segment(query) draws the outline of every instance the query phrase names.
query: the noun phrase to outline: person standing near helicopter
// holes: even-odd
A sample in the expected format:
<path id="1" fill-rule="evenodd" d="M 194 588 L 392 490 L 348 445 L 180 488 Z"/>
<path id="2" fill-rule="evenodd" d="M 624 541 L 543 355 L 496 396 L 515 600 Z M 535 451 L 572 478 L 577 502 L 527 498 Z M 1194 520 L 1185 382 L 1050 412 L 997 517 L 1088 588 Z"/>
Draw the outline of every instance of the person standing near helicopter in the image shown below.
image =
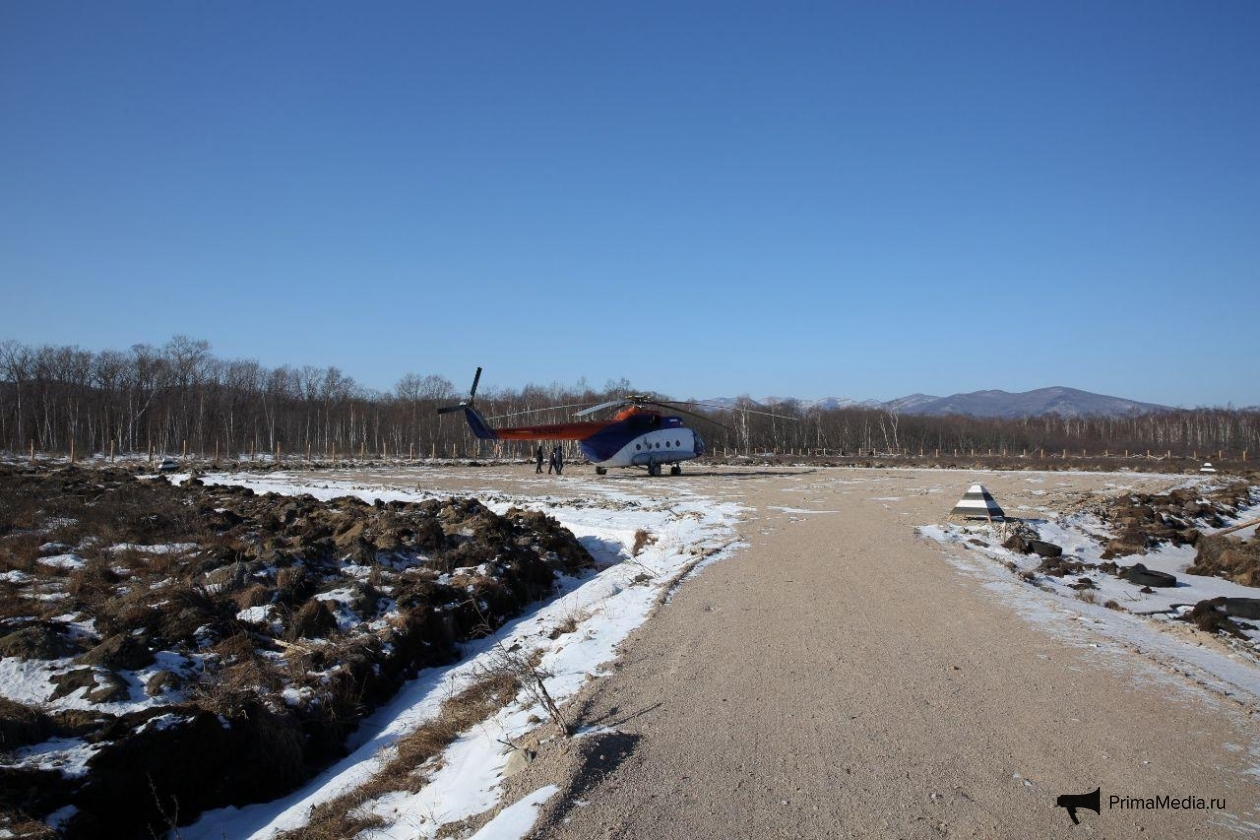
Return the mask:
<path id="1" fill-rule="evenodd" d="M 541 444 L 539 444 L 536 450 L 536 474 L 542 474 L 543 448 Z"/>

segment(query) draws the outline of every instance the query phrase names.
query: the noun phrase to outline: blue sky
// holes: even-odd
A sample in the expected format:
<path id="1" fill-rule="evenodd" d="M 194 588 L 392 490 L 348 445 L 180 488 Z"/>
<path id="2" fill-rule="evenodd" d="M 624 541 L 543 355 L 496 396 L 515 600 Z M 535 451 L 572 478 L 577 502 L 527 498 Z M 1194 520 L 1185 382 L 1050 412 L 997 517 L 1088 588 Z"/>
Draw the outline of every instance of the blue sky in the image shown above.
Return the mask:
<path id="1" fill-rule="evenodd" d="M 254 358 L 269 366 L 334 365 L 366 386 L 388 390 L 405 372 L 446 375 L 462 389 L 480 364 L 488 387 L 621 379 L 677 398 L 746 395 L 875 398 L 1063 385 L 1170 405 L 1260 405 L 1260 4 L 1249 2 L 819 3 L 5 3 L 0 16 L 0 339 L 118 350 L 183 334 L 208 341 L 218 358 Z"/>

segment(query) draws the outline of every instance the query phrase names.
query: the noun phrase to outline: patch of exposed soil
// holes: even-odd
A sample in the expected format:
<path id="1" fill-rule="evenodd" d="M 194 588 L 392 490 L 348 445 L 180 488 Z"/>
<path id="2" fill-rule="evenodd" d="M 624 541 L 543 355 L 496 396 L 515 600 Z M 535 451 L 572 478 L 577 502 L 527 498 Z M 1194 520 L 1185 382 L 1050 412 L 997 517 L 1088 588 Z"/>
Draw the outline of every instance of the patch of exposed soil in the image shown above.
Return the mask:
<path id="1" fill-rule="evenodd" d="M 1205 528 L 1223 528 L 1235 519 L 1241 510 L 1255 505 L 1260 498 L 1260 489 L 1241 481 L 1207 491 L 1197 488 L 1176 489 L 1164 494 L 1132 493 L 1100 501 L 1095 499 L 1074 508 L 1091 514 L 1110 531 L 1101 556 L 1104 562 L 1095 564 L 1062 554 L 1061 547 L 1036 539 L 1036 531 L 1023 522 L 1015 524 L 1003 547 L 1021 554 L 1038 554 L 1044 559 L 1035 570 L 1022 572 L 1022 578 L 1035 584 L 1037 574 L 1060 578 L 1098 572 L 1114 575 L 1141 587 L 1175 587 L 1178 581 L 1175 575 L 1150 569 L 1140 562 L 1127 566 L 1118 565 L 1113 558 L 1145 554 L 1162 545 L 1194 545 L 1197 550 L 1195 563 L 1186 570 L 1187 574 L 1223 577 L 1245 586 L 1260 586 L 1260 539 L 1243 540 L 1231 535 L 1203 535 Z M 1252 625 L 1239 622 L 1260 619 L 1260 600 L 1248 598 L 1215 598 L 1200 601 L 1180 618 L 1205 632 L 1246 639 L 1244 630 L 1253 629 Z M 1095 588 L 1092 579 L 1084 577 L 1071 587 L 1078 590 Z"/>
<path id="2" fill-rule="evenodd" d="M 1163 544 L 1182 545 L 1197 545 L 1202 535 L 1202 528 L 1222 528 L 1236 516 L 1240 508 L 1256 503 L 1256 498 L 1250 485 L 1245 482 L 1233 482 L 1221 487 L 1206 491 L 1199 488 L 1180 488 L 1165 494 L 1133 493 L 1123 495 L 1094 506 L 1092 511 L 1104 525 L 1109 526 L 1113 535 L 1102 556 L 1104 560 L 1135 554 L 1142 554 Z"/>
<path id="3" fill-rule="evenodd" d="M 1204 536 L 1197 544 L 1198 551 L 1194 565 L 1187 571 L 1193 574 L 1223 577 L 1245 586 L 1260 587 L 1260 536 L 1244 539 L 1234 537 L 1230 535 Z"/>
<path id="4" fill-rule="evenodd" d="M 420 669 L 454 660 L 458 642 L 488 634 L 550 591 L 558 574 L 578 574 L 593 562 L 571 533 L 545 514 L 515 509 L 500 517 L 473 498 L 369 504 L 348 496 L 324 502 L 309 496 L 258 495 L 247 489 L 145 479 L 121 469 L 28 469 L 0 465 L 0 658 L 26 676 L 22 686 L 0 685 L 0 749 L 0 827 L 24 836 L 147 836 L 190 821 L 205 809 L 261 801 L 285 794 L 343 753 L 345 740 L 365 714 L 383 702 Z M 78 753 L 80 761 L 52 762 L 50 744 Z M 44 820 L 56 812 L 73 814 L 50 833 Z"/>

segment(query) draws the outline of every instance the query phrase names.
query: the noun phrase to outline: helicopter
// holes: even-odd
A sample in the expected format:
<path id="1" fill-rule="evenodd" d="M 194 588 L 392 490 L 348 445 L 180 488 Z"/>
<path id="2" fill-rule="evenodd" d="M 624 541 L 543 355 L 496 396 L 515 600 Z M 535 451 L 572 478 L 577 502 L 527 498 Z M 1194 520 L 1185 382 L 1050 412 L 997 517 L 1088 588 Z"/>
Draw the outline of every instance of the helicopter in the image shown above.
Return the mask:
<path id="1" fill-rule="evenodd" d="M 576 440 L 584 456 L 595 466 L 597 474 L 605 475 L 610 467 L 645 467 L 650 476 L 660 476 L 664 466 L 669 465 L 671 475 L 681 475 L 683 462 L 702 456 L 706 450 L 704 440 L 679 417 L 665 412 L 676 412 L 715 422 L 674 402 L 658 400 L 648 394 L 635 394 L 598 404 L 575 413 L 575 417 L 584 417 L 609 408 L 621 409 L 610 419 L 582 421 L 545 425 L 493 428 L 473 404 L 482 369 L 478 366 L 468 398 L 457 405 L 438 408 L 440 414 L 462 411 L 474 435 L 480 439 L 525 441 Z"/>

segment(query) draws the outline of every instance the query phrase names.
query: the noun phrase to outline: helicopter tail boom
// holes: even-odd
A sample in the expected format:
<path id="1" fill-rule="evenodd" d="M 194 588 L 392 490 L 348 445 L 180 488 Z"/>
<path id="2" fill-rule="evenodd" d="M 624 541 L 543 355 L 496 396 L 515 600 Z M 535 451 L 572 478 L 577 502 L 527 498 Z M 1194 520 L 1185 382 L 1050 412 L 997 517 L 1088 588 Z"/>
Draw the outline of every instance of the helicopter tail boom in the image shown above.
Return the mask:
<path id="1" fill-rule="evenodd" d="M 599 422 L 580 422 L 505 428 L 493 428 L 474 405 L 476 390 L 483 370 L 478 366 L 470 392 L 469 397 L 456 405 L 442 407 L 437 410 L 441 414 L 462 411 L 475 437 L 480 439 L 499 440 L 583 440 L 603 428 L 608 424 Z"/>

